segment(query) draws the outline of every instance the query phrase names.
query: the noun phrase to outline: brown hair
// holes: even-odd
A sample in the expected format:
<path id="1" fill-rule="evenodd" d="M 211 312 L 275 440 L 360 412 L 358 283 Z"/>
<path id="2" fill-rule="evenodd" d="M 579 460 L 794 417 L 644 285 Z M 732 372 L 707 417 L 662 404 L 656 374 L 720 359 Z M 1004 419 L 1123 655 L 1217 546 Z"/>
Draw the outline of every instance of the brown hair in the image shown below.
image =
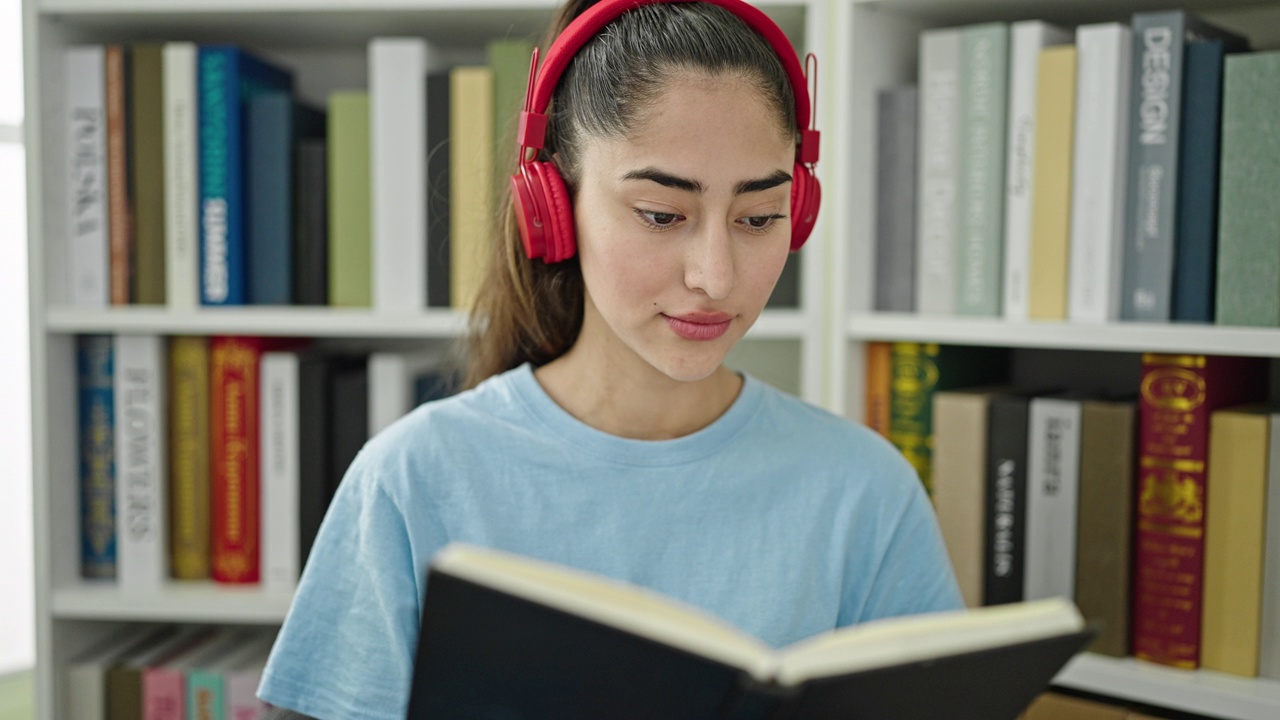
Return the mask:
<path id="1" fill-rule="evenodd" d="M 543 160 L 554 158 L 571 194 L 576 194 L 581 144 L 589 137 L 626 138 L 675 73 L 683 71 L 738 75 L 756 86 L 775 112 L 780 128 L 792 135 L 796 126 L 793 93 L 784 69 L 769 43 L 733 13 L 715 5 L 693 2 L 645 5 L 626 12 L 585 45 L 569 63 L 552 96 Z M 574 344 L 582 326 L 585 287 L 577 257 L 551 265 L 525 257 L 509 191 L 505 192 L 486 275 L 471 309 L 465 387 L 473 387 L 487 378 L 528 362 L 537 366 L 558 358 Z M 569 0 L 552 24 L 543 47 L 549 47 L 566 27 L 599 0 Z M 509 169 L 515 171 L 515 152 Z"/>

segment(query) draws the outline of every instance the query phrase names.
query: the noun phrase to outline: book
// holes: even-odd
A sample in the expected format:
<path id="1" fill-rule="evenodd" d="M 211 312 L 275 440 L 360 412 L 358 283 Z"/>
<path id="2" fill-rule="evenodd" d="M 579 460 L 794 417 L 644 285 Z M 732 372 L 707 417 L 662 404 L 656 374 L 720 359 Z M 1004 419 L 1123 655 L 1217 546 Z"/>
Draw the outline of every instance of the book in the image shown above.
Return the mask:
<path id="1" fill-rule="evenodd" d="M 226 670 L 239 664 L 247 657 L 258 652 L 263 641 L 262 637 L 252 632 L 242 630 L 228 634 L 226 645 L 211 653 L 206 653 L 197 661 L 190 664 L 185 671 L 186 688 L 185 699 L 185 717 L 189 720 L 222 720 L 231 716 L 227 712 L 225 685 Z"/>
<path id="2" fill-rule="evenodd" d="M 210 376 L 209 338 L 201 336 L 178 336 L 169 339 L 169 458 L 170 576 L 180 580 L 207 580 L 210 576 Z"/>
<path id="3" fill-rule="evenodd" d="M 1031 399 L 1029 416 L 1025 540 L 1024 601 L 1053 597 L 1074 598 L 1080 446 L 1081 401 L 1067 396 L 1050 396 Z"/>
<path id="4" fill-rule="evenodd" d="M 955 310 L 958 315 L 997 317 L 1001 314 L 1003 263 L 1004 180 L 1008 102 L 1009 25 L 1005 23 L 989 23 L 964 27 L 961 33 L 961 65 L 958 175 L 960 179 L 957 206 L 956 287 Z"/>
<path id="5" fill-rule="evenodd" d="M 299 541 L 300 466 L 299 359 L 294 352 L 265 352 L 260 359 L 261 404 L 260 440 L 261 456 L 260 474 L 261 492 L 260 517 L 264 519 L 261 535 L 261 578 L 264 589 L 294 591 L 301 572 Z"/>
<path id="6" fill-rule="evenodd" d="M 1211 460 L 1209 442 L 1209 417 L 1213 411 L 1266 396 L 1266 360 L 1215 356 L 1145 354 L 1143 358 L 1139 423 L 1139 464 L 1136 493 L 1136 520 L 1132 622 L 1132 652 L 1137 658 L 1185 669 L 1197 668 L 1200 660 L 1204 553 L 1206 467 Z"/>
<path id="7" fill-rule="evenodd" d="M 916 251 L 916 192 L 919 98 L 919 89 L 915 85 L 881 89 L 877 94 L 876 192 L 875 310 L 890 312 L 915 312 Z"/>
<path id="8" fill-rule="evenodd" d="M 1280 234 L 1280 218 L 1275 211 L 1275 188 L 1280 181 L 1280 134 L 1271 122 L 1272 107 L 1266 100 L 1280 93 L 1280 51 L 1226 56 L 1224 68 L 1221 154 L 1216 317 L 1217 324 L 1273 327 L 1280 326 L 1280 245 L 1274 241 Z"/>
<path id="9" fill-rule="evenodd" d="M 1259 676 L 1273 680 L 1280 680 L 1280 413 L 1271 414 L 1267 474 L 1267 497 L 1263 563 L 1262 604 L 1259 657 Z"/>
<path id="10" fill-rule="evenodd" d="M 210 634 L 163 663 L 143 668 L 141 678 L 143 709 L 142 720 L 184 720 L 187 716 L 187 680 L 192 668 L 198 667 L 234 649 L 243 640 L 236 632 L 224 629 Z"/>
<path id="11" fill-rule="evenodd" d="M 835 630 L 777 650 L 707 614 L 648 590 L 556 565 L 493 550 L 454 543 L 435 555 L 429 568 L 407 717 L 424 718 L 495 715 L 501 712 L 570 720 L 607 717 L 623 720 L 660 717 L 670 719 L 801 717 L 813 719 L 863 717 L 891 720 L 944 717 L 956 720 L 1013 720 L 1092 635 L 1073 606 L 1064 600 L 891 619 Z M 1002 677 L 1000 692 L 991 692 L 989 678 Z"/>
<path id="12" fill-rule="evenodd" d="M 134 304 L 164 305 L 166 301 L 165 216 L 164 143 L 165 127 L 163 60 L 163 45 L 158 43 L 145 43 L 132 46 L 128 94 L 130 105 L 130 152 L 129 163 L 132 174 L 133 220 L 135 245 L 134 256 Z"/>
<path id="13" fill-rule="evenodd" d="M 1042 320 L 1066 320 L 1067 308 L 1072 172 L 1076 96 L 1077 50 L 1076 45 L 1059 45 L 1043 50 L 1040 56 L 1037 99 L 1037 118 L 1034 155 L 1034 191 L 1032 199 L 1032 225 L 1029 252 L 1029 281 L 1028 318 Z"/>
<path id="14" fill-rule="evenodd" d="M 293 72 L 232 45 L 201 45 L 198 50 L 200 214 L 200 263 L 202 303 L 208 305 L 243 305 L 248 302 L 246 160 L 247 133 L 246 106 L 252 96 L 265 92 L 293 93 Z"/>
<path id="15" fill-rule="evenodd" d="M 105 48 L 99 45 L 71 46 L 65 51 L 67 166 L 67 278 L 70 304 L 87 308 L 106 308 L 110 299 L 107 177 L 107 128 L 105 86 Z"/>
<path id="16" fill-rule="evenodd" d="M 210 380 L 211 392 L 210 413 L 211 492 L 211 576 L 216 582 L 237 584 L 259 583 L 261 567 L 260 526 L 260 392 L 259 371 L 262 343 L 256 338 L 222 336 L 210 339 Z"/>
<path id="17" fill-rule="evenodd" d="M 1226 38 L 1231 45 L 1247 45 L 1245 39 L 1207 23 L 1185 10 L 1137 12 L 1132 19 L 1134 41 L 1132 57 L 1129 189 L 1122 303 L 1122 317 L 1127 320 L 1165 322 L 1170 319 L 1176 238 L 1176 199 L 1182 170 L 1180 161 L 1185 67 L 1185 47 L 1188 41 L 1213 37 Z"/>
<path id="18" fill-rule="evenodd" d="M 192 310 L 199 305 L 199 260 L 198 119 L 197 46 L 190 42 L 167 42 L 163 49 L 164 153 L 165 268 L 165 299 L 169 308 L 175 310 Z"/>
<path id="19" fill-rule="evenodd" d="M 348 356 L 334 359 L 330 374 L 329 423 L 328 435 L 330 443 L 327 449 L 330 475 L 327 490 L 328 498 L 333 496 L 351 463 L 369 438 L 369 369 L 367 356 Z"/>
<path id="20" fill-rule="evenodd" d="M 107 142 L 106 148 L 107 166 L 106 180 L 109 226 L 110 299 L 112 305 L 124 305 L 133 302 L 133 212 L 129 155 L 129 105 L 128 100 L 129 48 L 115 43 L 106 47 L 104 65 Z"/>
<path id="21" fill-rule="evenodd" d="M 919 42 L 920 93 L 919 128 L 916 275 L 915 312 L 932 315 L 953 315 L 956 287 L 954 256 L 957 236 L 959 139 L 961 31 L 957 28 L 922 31 Z"/>
<path id="22" fill-rule="evenodd" d="M 1132 33 L 1123 23 L 1105 23 L 1077 28 L 1078 82 L 1071 195 L 1067 317 L 1074 322 L 1108 323 L 1119 319 L 1124 245 L 1125 182 L 1128 158 L 1129 86 Z"/>
<path id="23" fill-rule="evenodd" d="M 451 172 L 450 127 L 451 70 L 441 70 L 427 74 L 425 86 L 427 109 L 426 124 L 427 179 L 425 203 L 427 208 L 427 254 L 426 258 L 427 304 L 431 307 L 447 308 L 451 306 L 450 215 L 451 193 L 450 176 Z"/>
<path id="24" fill-rule="evenodd" d="M 494 150 L 494 198 L 498 197 L 509 188 L 509 179 L 516 168 L 516 155 L 511 151 L 515 148 L 519 114 L 523 106 L 528 86 L 529 68 L 535 44 L 527 38 L 500 38 L 489 42 L 486 47 L 487 65 L 493 74 L 493 92 L 492 123 Z"/>
<path id="25" fill-rule="evenodd" d="M 206 640 L 213 631 L 201 626 L 180 626 L 172 632 L 166 633 L 118 658 L 107 670 L 105 679 L 107 700 L 106 720 L 133 720 L 144 717 L 144 700 L 143 675 L 147 669 L 167 662 Z"/>
<path id="26" fill-rule="evenodd" d="M 368 44 L 370 103 L 370 178 L 372 197 L 372 243 L 373 307 L 380 312 L 403 313 L 418 312 L 425 306 L 428 291 L 427 262 L 427 228 L 429 207 L 424 201 L 427 191 L 427 112 L 426 79 L 428 71 L 436 69 L 442 62 L 434 48 L 421 38 L 395 37 L 375 37 Z"/>
<path id="27" fill-rule="evenodd" d="M 370 307 L 372 302 L 370 154 L 370 94 L 362 91 L 341 91 L 329 97 L 329 130 L 327 152 L 329 180 L 328 191 L 329 228 L 328 233 L 328 300 L 332 307 Z"/>
<path id="28" fill-rule="evenodd" d="M 267 705 L 257 698 L 256 691 L 261 682 L 262 675 L 275 637 L 268 635 L 248 646 L 247 652 L 238 656 L 231 662 L 224 664 L 223 675 L 224 708 L 225 716 L 229 720 L 260 720 L 266 716 Z"/>
<path id="29" fill-rule="evenodd" d="M 309 553 L 332 496 L 333 483 L 330 456 L 332 449 L 332 360 L 314 351 L 300 353 L 298 363 L 298 431 L 299 443 L 298 534 L 299 567 L 305 567 Z"/>
<path id="30" fill-rule="evenodd" d="M 1127 708 L 1086 699 L 1069 696 L 1057 693 L 1045 693 L 1036 699 L 1022 716 L 1022 720 L 1130 720 L 1131 716 Z"/>
<path id="31" fill-rule="evenodd" d="M 865 352 L 864 423 L 883 437 L 888 438 L 890 433 L 893 359 L 893 347 L 891 342 L 867 342 Z"/>
<path id="32" fill-rule="evenodd" d="M 304 139 L 297 142 L 295 175 L 296 179 L 293 262 L 293 304 L 328 306 L 329 281 L 328 258 L 328 226 L 329 220 L 328 197 L 327 140 Z"/>
<path id="33" fill-rule="evenodd" d="M 80 576 L 92 579 L 113 579 L 117 577 L 117 503 L 116 499 L 114 339 L 106 335 L 77 336 L 77 367 L 80 473 Z"/>
<path id="34" fill-rule="evenodd" d="M 988 410 L 988 437 L 984 524 L 983 605 L 993 605 L 1023 601 L 1026 552 L 1026 522 L 1030 399 L 1026 395 L 1012 394 L 991 399 Z"/>
<path id="35" fill-rule="evenodd" d="M 1040 51 L 1047 47 L 1071 42 L 1073 35 L 1069 30 L 1037 20 L 1013 22 L 1010 29 L 1009 92 L 1007 134 L 1007 152 L 1004 250 L 1003 315 L 1009 320 L 1024 320 L 1028 318 L 1029 278 L 1029 257 L 1034 177 L 1034 158 L 1038 95 L 1038 68 Z"/>
<path id="36" fill-rule="evenodd" d="M 451 306 L 459 310 L 469 310 L 478 292 L 488 260 L 487 251 L 493 231 L 493 172 L 494 132 L 493 126 L 494 78 L 491 68 L 462 66 L 453 68 L 450 83 L 450 163 L 450 218 Z"/>
<path id="37" fill-rule="evenodd" d="M 123 659 L 145 647 L 152 646 L 176 630 L 173 626 L 158 626 L 148 625 L 131 626 L 113 631 L 95 639 L 91 644 L 76 652 L 66 663 L 66 705 L 69 717 L 78 720 L 107 720 L 108 694 L 108 671 Z"/>
<path id="38" fill-rule="evenodd" d="M 168 359 L 165 338 L 154 335 L 116 335 L 114 342 L 117 541 L 117 578 L 121 588 L 133 591 L 158 589 L 169 575 L 169 558 L 166 441 L 166 400 Z"/>

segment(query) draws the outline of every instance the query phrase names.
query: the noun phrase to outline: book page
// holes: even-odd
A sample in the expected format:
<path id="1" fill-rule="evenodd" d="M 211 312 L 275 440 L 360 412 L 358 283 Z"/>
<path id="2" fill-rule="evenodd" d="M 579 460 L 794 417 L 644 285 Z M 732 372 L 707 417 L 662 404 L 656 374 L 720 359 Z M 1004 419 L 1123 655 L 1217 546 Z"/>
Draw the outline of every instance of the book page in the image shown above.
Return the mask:
<path id="1" fill-rule="evenodd" d="M 701 610 L 643 588 L 589 573 L 498 551 L 455 543 L 450 545 L 435 556 L 431 565 L 438 571 L 551 607 L 738 668 L 762 679 L 775 664 L 773 650 L 760 641 Z"/>
<path id="2" fill-rule="evenodd" d="M 776 673 L 777 680 L 784 685 L 796 684 L 808 679 L 842 674 L 994 648 L 1075 633 L 1084 629 L 1084 620 L 1071 602 L 1061 598 L 880 620 L 823 634 L 785 648 Z"/>

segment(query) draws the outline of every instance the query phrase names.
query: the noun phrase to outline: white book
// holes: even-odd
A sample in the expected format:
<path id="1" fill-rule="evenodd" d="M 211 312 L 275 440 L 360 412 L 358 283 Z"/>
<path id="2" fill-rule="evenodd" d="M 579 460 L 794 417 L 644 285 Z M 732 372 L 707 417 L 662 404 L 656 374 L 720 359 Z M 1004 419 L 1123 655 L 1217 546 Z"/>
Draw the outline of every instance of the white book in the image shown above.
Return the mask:
<path id="1" fill-rule="evenodd" d="M 956 292 L 955 261 L 957 238 L 957 197 L 959 150 L 959 95 L 961 48 L 961 30 L 951 28 L 921 32 L 919 47 L 920 88 L 919 111 L 920 132 L 918 190 L 916 310 L 921 314 L 949 315 L 954 313 Z"/>
<path id="2" fill-rule="evenodd" d="M 74 307 L 104 308 L 110 304 L 109 255 L 106 151 L 105 50 L 103 46 L 72 46 L 65 51 L 66 103 L 65 127 L 67 142 L 67 243 L 69 300 Z"/>
<path id="3" fill-rule="evenodd" d="M 1038 60 L 1040 51 L 1046 47 L 1069 43 L 1074 35 L 1068 30 L 1039 21 L 1015 22 L 1011 27 L 1008 123 L 1007 128 L 1006 178 L 1004 280 L 1004 317 L 1013 320 L 1026 320 L 1029 316 L 1029 277 L 1037 87 Z"/>
<path id="4" fill-rule="evenodd" d="M 439 366 L 440 358 L 436 353 L 412 353 L 376 352 L 370 354 L 368 361 L 369 389 L 369 405 L 368 409 L 369 437 L 372 437 L 408 413 L 415 405 L 415 380 L 418 375 Z"/>
<path id="5" fill-rule="evenodd" d="M 370 177 L 372 197 L 372 280 L 374 309 L 379 312 L 400 313 L 420 312 L 427 304 L 427 264 L 426 75 L 439 64 L 433 48 L 420 38 L 373 38 L 368 47 L 370 102 Z"/>
<path id="6" fill-rule="evenodd" d="M 170 310 L 194 310 L 199 304 L 199 223 L 197 91 L 197 45 L 190 42 L 168 42 L 163 47 L 163 69 L 165 216 L 166 298 Z"/>
<path id="7" fill-rule="evenodd" d="M 293 592 L 300 576 L 301 566 L 299 515 L 300 500 L 299 375 L 299 361 L 296 354 L 287 352 L 267 352 L 262 355 L 260 369 L 261 397 L 260 513 L 261 523 L 261 581 L 264 589 Z"/>
<path id="8" fill-rule="evenodd" d="M 1270 434 L 1263 564 L 1259 662 L 1259 676 L 1280 681 L 1280 414 L 1272 414 L 1270 420 Z"/>
<path id="9" fill-rule="evenodd" d="M 118 584 L 121 589 L 146 591 L 159 588 L 168 576 L 166 425 L 166 343 L 164 337 L 153 335 L 118 335 L 115 339 L 115 400 L 117 563 Z"/>
<path id="10" fill-rule="evenodd" d="M 1123 22 L 1082 26 L 1077 29 L 1077 72 L 1076 141 L 1074 145 L 1068 304 L 1068 319 L 1078 322 L 1102 323 L 1120 319 L 1127 182 L 1132 32 Z"/>
<path id="11" fill-rule="evenodd" d="M 1028 601 L 1056 597 L 1073 599 L 1076 561 L 1077 511 L 1079 491 L 1079 462 L 1081 435 L 1081 403 L 1077 400 L 1053 398 L 1033 398 L 1029 414 L 1026 541 L 1024 581 L 1024 599 Z"/>

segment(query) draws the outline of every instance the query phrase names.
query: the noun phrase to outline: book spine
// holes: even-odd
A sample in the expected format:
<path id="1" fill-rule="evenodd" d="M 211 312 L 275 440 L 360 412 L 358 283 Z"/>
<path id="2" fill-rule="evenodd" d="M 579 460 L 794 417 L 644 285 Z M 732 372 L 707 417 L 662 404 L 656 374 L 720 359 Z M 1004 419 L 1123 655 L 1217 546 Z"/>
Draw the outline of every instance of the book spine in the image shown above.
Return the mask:
<path id="1" fill-rule="evenodd" d="M 1007 125 L 1007 152 L 1004 253 L 1003 314 L 1009 320 L 1024 320 L 1028 318 L 1029 298 L 1029 272 L 1033 182 L 1039 54 L 1045 47 L 1071 42 L 1070 31 L 1039 21 L 1022 21 L 1013 24 L 1010 31 L 1009 114 Z"/>
<path id="2" fill-rule="evenodd" d="M 450 125 L 451 131 L 450 206 L 451 238 L 450 251 L 451 273 L 451 304 L 455 309 L 469 310 L 481 284 L 490 234 L 493 203 L 493 164 L 494 130 L 493 126 L 494 74 L 488 67 L 459 67 L 453 69 L 451 80 Z"/>
<path id="3" fill-rule="evenodd" d="M 173 310 L 193 310 L 199 303 L 199 221 L 197 90 L 197 49 L 195 43 L 171 42 L 164 46 L 163 55 L 164 149 L 165 276 L 167 305 Z"/>
<path id="4" fill-rule="evenodd" d="M 132 590 L 157 589 L 168 575 L 167 536 L 166 523 L 168 512 L 165 484 L 165 375 L 166 363 L 164 338 L 152 335 L 120 335 L 115 337 L 115 428 L 117 480 L 116 484 L 118 575 L 120 587 Z"/>
<path id="5" fill-rule="evenodd" d="M 239 670 L 228 673 L 224 678 L 224 688 L 226 716 L 227 720 L 260 720 L 265 716 L 266 705 L 256 698 L 256 690 L 261 681 L 262 672 L 260 668 L 253 670 Z"/>
<path id="6" fill-rule="evenodd" d="M 1267 472 L 1270 429 L 1268 415 L 1256 407 L 1214 411 L 1210 417 L 1210 446 L 1208 472 L 1206 478 L 1201 668 L 1248 677 L 1257 677 L 1258 671 L 1266 508 Z"/>
<path id="7" fill-rule="evenodd" d="M 1008 89 L 1009 26 L 1003 22 L 965 27 L 962 32 L 960 116 L 960 148 L 957 174 L 959 181 L 957 246 L 956 313 L 961 315 L 997 317 L 1001 314 L 1002 251 L 1004 210 L 1004 183 Z"/>
<path id="8" fill-rule="evenodd" d="M 233 195 L 240 164 L 238 156 L 239 97 L 238 78 L 233 50 L 217 47 L 200 47 L 198 51 L 199 133 L 200 259 L 201 300 L 204 305 L 244 305 L 244 278 L 235 262 L 239 257 L 231 245 L 239 241 L 238 230 L 233 224 L 240 200 Z"/>
<path id="9" fill-rule="evenodd" d="M 66 694 L 69 717 L 78 720 L 107 720 L 107 668 L 104 664 L 84 662 L 72 662 L 67 672 L 67 687 Z"/>
<path id="10" fill-rule="evenodd" d="M 107 159 L 107 120 L 105 90 L 105 49 L 101 46 L 78 46 L 67 49 L 65 57 L 69 176 L 68 191 L 69 286 L 72 305 L 89 308 L 105 308 L 110 300 L 108 203 L 106 196 L 108 184 Z"/>
<path id="11" fill-rule="evenodd" d="M 328 207 L 330 212 L 329 231 L 329 301 L 332 306 L 349 307 L 369 307 L 372 303 L 370 156 L 370 109 L 369 94 L 365 92 L 339 92 L 330 97 L 330 133 L 328 141 L 329 177 Z"/>
<path id="12" fill-rule="evenodd" d="M 961 37 L 958 29 L 924 31 L 920 37 L 920 137 L 918 191 L 916 310 L 923 314 L 950 315 L 954 310 L 956 282 L 954 271 L 958 190 L 959 100 Z"/>
<path id="13" fill-rule="evenodd" d="M 428 155 L 427 166 L 427 253 L 426 262 L 428 305 L 432 307 L 451 307 L 451 268 L 449 235 L 451 224 L 450 206 L 451 198 L 451 156 L 450 147 L 451 127 L 450 123 L 451 71 L 443 70 L 428 74 L 426 81 L 426 150 Z"/>
<path id="14" fill-rule="evenodd" d="M 983 605 L 991 605 L 1018 602 L 1023 599 L 1026 553 L 1026 509 L 1029 412 L 1029 401 L 1026 397 L 1011 396 L 993 399 L 989 412 L 984 544 L 985 550 Z"/>
<path id="15" fill-rule="evenodd" d="M 417 38 L 374 38 L 368 46 L 371 144 L 370 171 L 372 203 L 373 306 L 380 312 L 403 313 L 420 311 L 425 304 L 427 291 L 426 262 L 426 148 L 426 74 L 430 49 L 424 40 Z"/>
<path id="16" fill-rule="evenodd" d="M 878 140 L 877 145 L 875 310 L 891 312 L 915 312 L 916 255 L 917 125 L 919 94 L 917 86 L 882 89 L 877 95 Z"/>
<path id="17" fill-rule="evenodd" d="M 1027 490 L 1026 546 L 1023 600 L 1057 597 L 1075 598 L 1075 577 L 1080 445 L 1081 405 L 1079 401 L 1049 398 L 1034 398 L 1030 405 Z"/>
<path id="18" fill-rule="evenodd" d="M 187 720 L 221 720 L 225 719 L 222 674 L 213 670 L 191 670 L 187 675 Z"/>
<path id="19" fill-rule="evenodd" d="M 348 468 L 368 439 L 369 381 L 367 359 L 363 357 L 345 358 L 334 365 L 333 371 L 329 436 L 331 440 L 329 455 L 330 482 L 327 495 L 332 498 Z"/>
<path id="20" fill-rule="evenodd" d="M 299 362 L 296 354 L 285 352 L 269 352 L 263 354 L 261 361 L 262 414 L 261 431 L 261 517 L 268 520 L 262 526 L 262 580 L 264 588 L 291 591 L 295 588 L 300 574 L 299 553 L 299 430 Z"/>
<path id="21" fill-rule="evenodd" d="M 1122 313 L 1124 320 L 1169 321 L 1174 247 L 1174 206 L 1178 176 L 1178 151 L 1182 102 L 1185 11 L 1137 13 L 1133 18 L 1133 55 L 1130 145 L 1132 155 L 1129 175 L 1128 228 L 1126 235 Z"/>
<path id="22" fill-rule="evenodd" d="M 249 98 L 246 104 L 245 140 L 246 144 L 246 232 L 249 257 L 247 302 L 257 305 L 288 305 L 293 297 L 292 279 L 293 209 L 294 100 L 287 92 L 264 92 Z"/>
<path id="23" fill-rule="evenodd" d="M 1038 77 L 1037 116 L 1034 156 L 1034 192 L 1032 200 L 1032 222 L 1029 269 L 1030 290 L 1028 312 L 1031 319 L 1062 320 L 1067 316 L 1067 273 L 1069 254 L 1072 172 L 1076 94 L 1076 70 L 1077 50 L 1073 44 L 1049 47 L 1041 52 Z"/>
<path id="24" fill-rule="evenodd" d="M 865 424 L 885 438 L 889 437 L 890 431 L 893 360 L 893 351 L 892 344 L 887 342 L 871 342 L 866 345 L 866 381 L 864 390 L 865 400 Z"/>
<path id="25" fill-rule="evenodd" d="M 323 356 L 305 355 L 299 358 L 298 414 L 299 418 L 299 537 L 300 567 L 305 567 L 308 556 L 330 500 L 330 478 L 332 474 L 329 457 L 332 445 L 330 401 L 331 385 L 330 363 Z"/>
<path id="26" fill-rule="evenodd" d="M 1072 182 L 1068 316 L 1071 321 L 1101 323 L 1119 319 L 1124 240 L 1125 184 L 1128 157 L 1129 87 L 1132 35 L 1127 26 L 1119 23 L 1083 26 L 1077 30 L 1078 66 L 1078 94 Z"/>
<path id="27" fill-rule="evenodd" d="M 211 497 L 212 517 L 211 558 L 213 579 L 221 583 L 250 584 L 260 581 L 259 446 L 259 359 L 261 354 L 257 340 L 249 338 L 220 337 L 211 340 L 211 454 L 212 460 Z"/>
<path id="28" fill-rule="evenodd" d="M 316 305 L 323 306 L 328 304 L 328 224 L 329 220 L 328 197 L 328 175 L 326 155 L 326 141 L 305 138 L 299 140 L 296 150 L 296 211 L 293 266 L 294 303 L 300 305 Z"/>
<path id="29" fill-rule="evenodd" d="M 204 580 L 210 578 L 209 451 L 209 345 L 206 337 L 173 337 L 170 342 L 170 401 L 169 406 L 170 460 L 171 576 L 181 580 Z"/>
<path id="30" fill-rule="evenodd" d="M 927 491 L 931 493 L 932 455 L 932 398 L 937 386 L 939 349 L 937 345 L 913 343 L 894 343 L 892 347 L 892 374 L 889 439 L 915 468 Z"/>
<path id="31" fill-rule="evenodd" d="M 132 300 L 133 224 L 128 155 L 128 49 L 119 45 L 110 45 L 105 50 L 105 92 L 107 115 L 107 172 L 110 262 L 110 302 L 115 305 L 129 304 Z"/>
<path id="32" fill-rule="evenodd" d="M 165 301 L 165 217 L 164 146 L 163 46 L 155 43 L 137 44 L 131 49 L 130 82 L 130 165 L 133 176 L 132 192 L 134 207 L 135 262 L 134 266 L 135 302 L 141 304 L 163 305 Z"/>
<path id="33" fill-rule="evenodd" d="M 80 437 L 81 576 L 86 578 L 111 579 L 117 577 L 116 506 L 115 419 L 113 341 L 111 336 L 79 336 L 77 340 L 78 393 Z"/>
<path id="34" fill-rule="evenodd" d="M 1081 408 L 1081 452 L 1078 520 L 1080 524 L 1076 539 L 1075 601 L 1086 621 L 1101 628 L 1089 650 L 1093 652 L 1118 657 L 1129 655 L 1129 620 L 1131 571 L 1132 501 L 1137 421 L 1136 403 L 1088 401 Z"/>
<path id="35" fill-rule="evenodd" d="M 989 393 L 944 391 L 936 394 L 933 401 L 934 435 L 933 498 L 939 525 L 965 603 L 969 608 L 983 605 L 983 551 L 985 487 Z"/>
<path id="36" fill-rule="evenodd" d="M 1219 220 L 1216 323 L 1225 325 L 1280 326 L 1280 245 L 1274 241 L 1280 234 L 1280 215 L 1275 212 L 1275 188 L 1280 181 L 1280 135 L 1271 119 L 1274 109 L 1268 99 L 1280 95 L 1280 51 L 1226 57 L 1225 61 L 1221 153 L 1221 183 Z"/>
<path id="37" fill-rule="evenodd" d="M 142 720 L 183 720 L 185 703 L 184 678 L 181 670 L 159 667 L 152 667 L 142 670 L 142 693 L 143 711 Z"/>
<path id="38" fill-rule="evenodd" d="M 1259 676 L 1273 680 L 1280 680 L 1280 413 L 1270 415 L 1270 428 L 1267 473 L 1267 496 L 1263 563 L 1262 602 L 1259 656 Z"/>

